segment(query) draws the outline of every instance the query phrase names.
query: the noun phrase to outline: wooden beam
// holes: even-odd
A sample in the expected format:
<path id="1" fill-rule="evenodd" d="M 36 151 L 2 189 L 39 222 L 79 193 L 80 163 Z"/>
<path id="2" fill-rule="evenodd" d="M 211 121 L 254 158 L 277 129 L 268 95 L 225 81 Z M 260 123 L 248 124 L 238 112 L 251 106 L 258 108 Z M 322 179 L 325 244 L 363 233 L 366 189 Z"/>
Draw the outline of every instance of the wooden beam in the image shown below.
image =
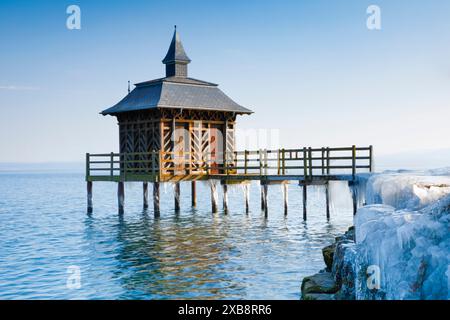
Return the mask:
<path id="1" fill-rule="evenodd" d="M 123 214 L 124 212 L 124 201 L 125 195 L 124 186 L 124 182 L 120 181 L 119 183 L 118 181 L 118 210 L 119 214 Z"/>
<path id="2" fill-rule="evenodd" d="M 93 203 L 92 199 L 93 199 L 92 195 L 93 183 L 92 181 L 87 181 L 87 213 L 89 214 L 93 212 Z"/>

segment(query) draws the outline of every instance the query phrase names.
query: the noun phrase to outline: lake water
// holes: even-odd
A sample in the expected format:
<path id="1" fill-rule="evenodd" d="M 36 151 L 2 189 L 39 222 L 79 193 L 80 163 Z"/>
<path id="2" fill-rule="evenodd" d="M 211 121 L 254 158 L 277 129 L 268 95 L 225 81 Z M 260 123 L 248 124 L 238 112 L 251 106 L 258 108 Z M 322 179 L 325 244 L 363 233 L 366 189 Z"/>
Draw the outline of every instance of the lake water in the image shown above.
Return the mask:
<path id="1" fill-rule="evenodd" d="M 142 210 L 142 185 L 138 183 L 125 184 L 125 215 L 117 215 L 116 183 L 94 183 L 94 211 L 92 215 L 86 215 L 86 184 L 82 173 L 0 173 L 0 299 L 299 299 L 301 279 L 324 268 L 321 249 L 352 224 L 351 201 L 345 184 L 332 184 L 332 208 L 330 221 L 326 221 L 324 189 L 310 186 L 308 197 L 308 221 L 303 223 L 301 187 L 293 183 L 289 186 L 289 212 L 286 218 L 283 213 L 282 190 L 280 186 L 269 186 L 269 212 L 267 220 L 260 208 L 260 185 L 255 183 L 251 185 L 250 214 L 245 214 L 243 190 L 239 186 L 229 187 L 229 213 L 211 214 L 209 184 L 197 183 L 198 205 L 196 209 L 190 208 L 190 183 L 181 183 L 181 211 L 177 214 L 173 209 L 173 186 L 165 183 L 161 188 L 161 218 L 154 219 L 150 196 L 150 210 Z M 79 269 L 79 275 L 73 283 Z"/>

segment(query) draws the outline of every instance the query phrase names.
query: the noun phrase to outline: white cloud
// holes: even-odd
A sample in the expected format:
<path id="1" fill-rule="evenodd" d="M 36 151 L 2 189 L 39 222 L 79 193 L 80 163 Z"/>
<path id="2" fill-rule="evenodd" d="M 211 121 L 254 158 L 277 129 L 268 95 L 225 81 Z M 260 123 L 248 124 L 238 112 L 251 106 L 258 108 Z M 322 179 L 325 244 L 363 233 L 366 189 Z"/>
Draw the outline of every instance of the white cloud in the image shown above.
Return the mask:
<path id="1" fill-rule="evenodd" d="M 5 86 L 0 86 L 0 90 L 15 91 L 30 91 L 37 90 L 41 89 L 39 87 L 27 86 L 22 86 L 9 85 Z"/>

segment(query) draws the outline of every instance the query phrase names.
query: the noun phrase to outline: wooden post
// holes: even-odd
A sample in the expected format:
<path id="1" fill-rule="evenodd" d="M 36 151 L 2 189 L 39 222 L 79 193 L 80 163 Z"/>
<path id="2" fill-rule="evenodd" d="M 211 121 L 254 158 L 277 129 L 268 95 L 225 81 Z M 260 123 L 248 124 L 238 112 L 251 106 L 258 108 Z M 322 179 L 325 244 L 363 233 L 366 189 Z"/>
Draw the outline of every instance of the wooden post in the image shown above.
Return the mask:
<path id="1" fill-rule="evenodd" d="M 263 174 L 263 169 L 262 171 L 263 166 L 262 161 L 262 149 L 260 149 L 257 154 L 258 154 L 259 166 L 260 172 L 260 176 L 264 175 Z"/>
<path id="2" fill-rule="evenodd" d="M 110 157 L 110 177 L 111 181 L 113 181 L 114 171 L 114 154 L 115 153 L 111 152 Z"/>
<path id="3" fill-rule="evenodd" d="M 192 181 L 191 184 L 191 201 L 192 207 L 196 207 L 196 181 Z"/>
<path id="4" fill-rule="evenodd" d="M 148 209 L 148 184 L 147 182 L 143 182 L 143 207 L 144 209 Z"/>
<path id="5" fill-rule="evenodd" d="M 248 158 L 248 152 L 246 149 L 244 152 L 244 174 L 247 174 L 247 170 Z"/>
<path id="6" fill-rule="evenodd" d="M 124 183 L 125 182 L 121 181 L 119 182 L 118 183 L 118 210 L 119 214 L 123 214 L 124 212 L 124 199 L 125 195 L 124 188 Z"/>
<path id="7" fill-rule="evenodd" d="M 304 147 L 303 152 L 303 164 L 304 174 L 304 178 L 305 182 L 307 180 L 308 172 L 307 154 L 307 150 L 306 147 Z"/>
<path id="8" fill-rule="evenodd" d="M 283 183 L 283 188 L 284 204 L 284 214 L 287 215 L 288 211 L 288 183 Z"/>
<path id="9" fill-rule="evenodd" d="M 250 184 L 246 184 L 244 185 L 245 191 L 245 202 L 246 212 L 248 215 L 249 211 L 249 204 L 250 188 Z"/>
<path id="10" fill-rule="evenodd" d="M 352 176 L 353 180 L 355 179 L 356 171 L 356 147 L 354 144 L 352 147 Z"/>
<path id="11" fill-rule="evenodd" d="M 88 153 L 86 153 L 86 181 L 90 176 L 90 154 Z"/>
<path id="12" fill-rule="evenodd" d="M 303 220 L 306 221 L 307 219 L 307 186 L 306 181 L 304 181 L 303 188 Z"/>
<path id="13" fill-rule="evenodd" d="M 349 187 L 351 191 L 352 196 L 353 210 L 353 214 L 356 215 L 358 207 L 357 190 L 356 185 L 354 181 L 349 181 Z"/>
<path id="14" fill-rule="evenodd" d="M 156 170 L 156 157 L 155 150 L 152 150 L 151 157 L 151 167 L 152 177 L 155 178 Z"/>
<path id="15" fill-rule="evenodd" d="M 265 210 L 265 205 L 264 190 L 264 184 L 262 183 L 260 183 L 261 200 L 261 210 Z"/>
<path id="16" fill-rule="evenodd" d="M 264 183 L 263 188 L 263 193 L 264 211 L 265 217 L 269 216 L 268 215 L 268 183 Z"/>
<path id="17" fill-rule="evenodd" d="M 312 149 L 313 148 L 309 147 L 308 153 L 309 161 L 308 159 L 309 165 L 309 179 L 312 180 L 313 176 L 313 172 L 312 155 Z"/>
<path id="18" fill-rule="evenodd" d="M 217 207 L 218 198 L 217 191 L 216 187 L 215 182 L 210 181 L 211 191 L 211 198 L 212 212 L 215 213 L 218 211 L 218 205 Z"/>
<path id="19" fill-rule="evenodd" d="M 285 155 L 285 149 L 282 149 L 282 174 L 285 175 L 286 173 Z"/>
<path id="20" fill-rule="evenodd" d="M 280 148 L 277 152 L 277 175 L 280 175 L 281 173 L 281 152 Z"/>
<path id="21" fill-rule="evenodd" d="M 328 146 L 326 149 L 326 164 L 327 168 L 326 171 L 329 176 L 330 172 L 330 149 Z"/>
<path id="22" fill-rule="evenodd" d="M 322 175 L 326 174 L 325 173 L 325 148 L 322 147 L 321 154 L 321 163 L 322 169 L 321 167 Z"/>
<path id="23" fill-rule="evenodd" d="M 371 144 L 369 147 L 369 166 L 370 168 L 369 167 L 370 172 L 373 172 L 373 147 Z"/>
<path id="24" fill-rule="evenodd" d="M 223 208 L 225 213 L 229 212 L 228 211 L 228 188 L 227 184 L 223 184 Z"/>
<path id="25" fill-rule="evenodd" d="M 160 183 L 158 182 L 154 182 L 153 185 L 153 197 L 154 211 L 154 215 L 155 217 L 159 217 L 160 215 Z"/>
<path id="26" fill-rule="evenodd" d="M 174 197 L 175 211 L 180 211 L 180 183 L 178 182 L 176 182 L 174 186 Z"/>
<path id="27" fill-rule="evenodd" d="M 325 190 L 326 206 L 326 215 L 328 221 L 330 218 L 330 211 L 329 194 L 329 182 L 327 181 L 325 185 Z"/>
<path id="28" fill-rule="evenodd" d="M 93 184 L 92 181 L 87 181 L 87 213 L 89 214 L 93 212 L 92 191 Z"/>

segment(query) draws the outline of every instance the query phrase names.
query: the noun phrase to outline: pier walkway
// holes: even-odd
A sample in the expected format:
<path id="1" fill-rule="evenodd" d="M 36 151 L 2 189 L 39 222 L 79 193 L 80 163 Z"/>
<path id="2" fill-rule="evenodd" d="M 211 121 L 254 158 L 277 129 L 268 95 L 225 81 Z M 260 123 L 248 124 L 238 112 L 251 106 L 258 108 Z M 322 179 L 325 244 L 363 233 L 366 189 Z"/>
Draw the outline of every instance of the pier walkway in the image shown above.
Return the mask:
<path id="1" fill-rule="evenodd" d="M 145 153 L 120 153 L 86 154 L 86 175 L 88 198 L 88 212 L 92 212 L 92 182 L 97 181 L 110 181 L 118 183 L 118 198 L 119 212 L 123 212 L 124 202 L 124 182 L 143 182 L 144 194 L 144 207 L 148 207 L 148 182 L 153 183 L 153 196 L 155 215 L 159 215 L 159 184 L 163 182 L 175 182 L 175 209 L 179 209 L 179 183 L 183 181 L 192 181 L 192 206 L 196 204 L 196 191 L 195 182 L 199 180 L 219 180 L 224 189 L 224 209 L 227 208 L 227 184 L 247 184 L 251 181 L 258 180 L 261 184 L 261 207 L 267 214 L 267 186 L 271 184 L 285 184 L 285 213 L 287 213 L 287 186 L 290 181 L 296 181 L 303 186 L 304 220 L 306 217 L 307 185 L 322 185 L 326 186 L 327 212 L 329 218 L 328 193 L 328 181 L 348 181 L 353 190 L 356 174 L 362 172 L 373 172 L 373 147 L 334 147 L 267 150 L 252 150 L 236 151 L 231 153 L 191 152 L 180 151 L 170 152 L 156 151 Z M 217 193 L 212 183 L 211 198 L 213 211 L 217 211 Z M 354 212 L 357 208 L 355 191 L 353 195 Z"/>

